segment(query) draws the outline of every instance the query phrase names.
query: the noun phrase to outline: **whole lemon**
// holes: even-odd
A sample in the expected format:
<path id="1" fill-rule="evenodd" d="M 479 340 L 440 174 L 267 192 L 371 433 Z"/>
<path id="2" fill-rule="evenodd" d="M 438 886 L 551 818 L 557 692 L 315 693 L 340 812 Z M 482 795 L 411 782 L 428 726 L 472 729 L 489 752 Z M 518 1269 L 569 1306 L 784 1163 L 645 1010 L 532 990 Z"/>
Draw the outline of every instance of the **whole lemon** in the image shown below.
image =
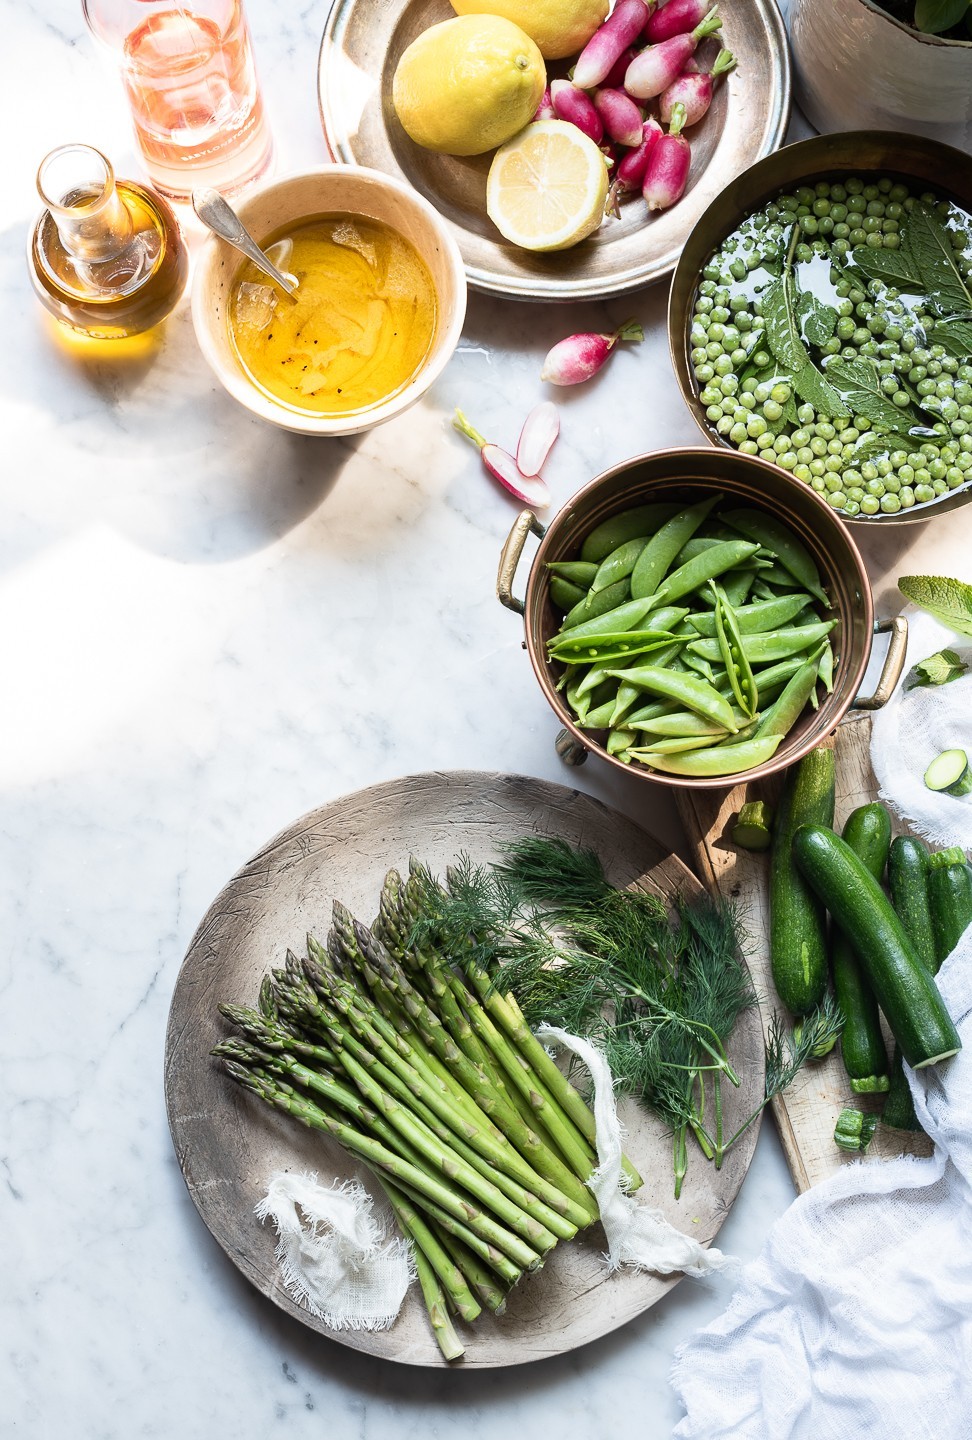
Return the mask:
<path id="1" fill-rule="evenodd" d="M 400 122 L 412 140 L 427 149 L 459 156 L 479 155 L 506 142 L 530 122 L 540 102 L 547 82 L 542 54 L 532 40 L 512 21 L 493 15 L 477 14 L 444 21 L 423 32 L 401 55 L 393 80 L 393 102 Z"/>
<path id="2" fill-rule="evenodd" d="M 519 26 L 535 42 L 544 58 L 548 60 L 573 56 L 584 47 L 608 16 L 609 0 L 451 0 L 454 10 L 461 16 L 486 13 L 504 17 Z"/>

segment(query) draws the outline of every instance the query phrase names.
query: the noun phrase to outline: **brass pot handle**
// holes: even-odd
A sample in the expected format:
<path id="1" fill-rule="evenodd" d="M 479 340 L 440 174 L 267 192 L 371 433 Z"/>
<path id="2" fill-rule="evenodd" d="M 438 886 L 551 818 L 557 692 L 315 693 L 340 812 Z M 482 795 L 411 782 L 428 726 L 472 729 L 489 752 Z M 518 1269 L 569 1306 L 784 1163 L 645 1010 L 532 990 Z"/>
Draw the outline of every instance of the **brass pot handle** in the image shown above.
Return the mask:
<path id="1" fill-rule="evenodd" d="M 883 668 L 877 685 L 872 695 L 856 698 L 851 708 L 855 710 L 875 710 L 883 707 L 890 699 L 900 679 L 907 653 L 908 623 L 904 616 L 898 615 L 892 618 L 877 621 L 874 625 L 874 634 L 890 632 L 891 637 Z"/>
<path id="2" fill-rule="evenodd" d="M 501 553 L 497 575 L 496 592 L 501 604 L 518 614 L 524 614 L 525 604 L 511 593 L 517 567 L 528 535 L 532 532 L 540 539 L 545 535 L 545 528 L 531 510 L 524 510 L 519 514 L 510 531 Z"/>

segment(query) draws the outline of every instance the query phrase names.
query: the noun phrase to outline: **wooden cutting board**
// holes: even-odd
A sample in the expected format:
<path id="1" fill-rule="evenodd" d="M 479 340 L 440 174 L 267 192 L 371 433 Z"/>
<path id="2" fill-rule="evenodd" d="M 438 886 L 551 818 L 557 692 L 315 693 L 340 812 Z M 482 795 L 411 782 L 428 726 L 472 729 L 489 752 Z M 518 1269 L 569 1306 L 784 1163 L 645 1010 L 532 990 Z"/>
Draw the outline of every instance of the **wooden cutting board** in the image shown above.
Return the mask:
<path id="1" fill-rule="evenodd" d="M 734 847 L 729 834 L 734 816 L 746 801 L 763 800 L 775 805 L 782 784 L 777 776 L 766 781 L 741 784 L 728 791 L 677 790 L 678 807 L 696 869 L 705 882 L 741 907 L 752 944 L 747 958 L 759 995 L 764 1034 L 776 1010 L 783 1011 L 773 986 L 769 962 L 768 856 Z M 784 1152 L 797 1190 L 802 1193 L 856 1158 L 835 1146 L 832 1132 L 844 1106 L 880 1111 L 882 1097 L 853 1096 L 837 1049 L 824 1060 L 806 1067 L 772 1106 Z M 836 825 L 839 829 L 852 809 L 879 798 L 869 756 L 871 717 L 866 711 L 844 719 L 833 736 L 836 753 Z M 867 1152 L 866 1160 L 885 1158 L 902 1153 L 930 1155 L 932 1146 L 923 1134 L 912 1135 L 879 1127 Z"/>

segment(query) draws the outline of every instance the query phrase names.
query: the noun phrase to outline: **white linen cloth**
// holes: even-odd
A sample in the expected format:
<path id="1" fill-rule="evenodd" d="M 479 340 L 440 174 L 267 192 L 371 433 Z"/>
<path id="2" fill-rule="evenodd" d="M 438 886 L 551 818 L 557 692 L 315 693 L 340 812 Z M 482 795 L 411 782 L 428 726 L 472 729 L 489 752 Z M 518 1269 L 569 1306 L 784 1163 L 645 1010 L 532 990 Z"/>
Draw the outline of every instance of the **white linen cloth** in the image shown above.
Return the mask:
<path id="1" fill-rule="evenodd" d="M 257 1217 L 273 1221 L 278 1236 L 277 1255 L 285 1288 L 332 1329 L 383 1330 L 392 1324 L 415 1272 L 409 1244 L 394 1232 L 392 1214 L 376 1214 L 372 1197 L 357 1181 L 336 1182 L 328 1188 L 320 1184 L 316 1175 L 279 1172 L 270 1179 L 267 1194 L 255 1209 Z"/>
<path id="2" fill-rule="evenodd" d="M 671 1381 L 687 1412 L 673 1440 L 968 1440 L 972 1435 L 972 929 L 942 966 L 937 980 L 965 1048 L 946 1064 L 914 1072 L 905 1066 L 919 1119 L 935 1145 L 933 1157 L 854 1163 L 797 1199 L 771 1230 L 762 1254 L 745 1270 L 727 1311 L 677 1350 Z M 933 796 L 922 785 L 923 768 L 942 748 L 972 748 L 972 682 L 964 677 L 945 686 L 899 693 L 873 724 L 872 759 L 886 802 L 937 844 L 972 845 L 972 797 Z M 944 646 L 963 652 L 969 643 L 922 614 L 912 620 L 909 666 Z"/>
<path id="3" fill-rule="evenodd" d="M 972 796 L 956 797 L 929 791 L 923 783 L 924 771 L 935 756 L 948 749 L 963 748 L 972 756 L 972 668 L 968 674 L 941 686 L 897 690 L 888 705 L 874 714 L 872 725 L 871 760 L 880 788 L 881 798 L 919 834 L 936 846 L 958 845 L 967 848 L 972 842 Z M 972 667 L 972 639 L 954 634 L 931 616 L 908 607 L 909 639 L 905 674 L 917 662 L 942 649 L 951 649 Z"/>
<path id="4" fill-rule="evenodd" d="M 541 1042 L 559 1044 L 581 1059 L 590 1072 L 594 1088 L 594 1106 L 596 1145 L 599 1164 L 588 1184 L 598 1203 L 601 1221 L 608 1244 L 607 1264 L 612 1271 L 626 1264 L 665 1275 L 679 1270 L 698 1277 L 720 1270 L 733 1262 L 719 1250 L 705 1247 L 673 1226 L 661 1212 L 625 1192 L 622 1179 L 623 1138 L 616 1108 L 612 1077 L 604 1055 L 591 1043 L 556 1027 L 544 1024 L 536 1032 Z"/>

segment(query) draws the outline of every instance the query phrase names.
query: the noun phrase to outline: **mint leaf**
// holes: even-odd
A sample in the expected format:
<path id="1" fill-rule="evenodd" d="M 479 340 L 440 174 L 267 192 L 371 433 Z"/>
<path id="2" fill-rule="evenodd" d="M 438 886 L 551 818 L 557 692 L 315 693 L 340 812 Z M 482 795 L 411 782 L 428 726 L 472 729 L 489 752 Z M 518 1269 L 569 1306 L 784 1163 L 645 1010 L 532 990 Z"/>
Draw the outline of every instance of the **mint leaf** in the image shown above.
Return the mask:
<path id="1" fill-rule="evenodd" d="M 947 577 L 908 576 L 899 578 L 898 587 L 907 598 L 957 633 L 972 637 L 972 586 L 957 579 Z"/>
<path id="2" fill-rule="evenodd" d="M 896 250 L 872 249 L 864 244 L 855 247 L 848 258 L 849 262 L 869 278 L 879 280 L 906 293 L 920 293 L 922 286 L 921 275 L 906 249 L 900 247 Z"/>
<path id="3" fill-rule="evenodd" d="M 803 319 L 803 335 L 810 344 L 821 347 L 834 335 L 839 317 L 836 309 L 820 301 L 809 292 L 803 292 L 801 299 L 801 315 Z"/>
<path id="4" fill-rule="evenodd" d="M 901 248 L 920 275 L 925 293 L 943 315 L 967 312 L 972 306 L 972 293 L 967 288 L 957 267 L 955 253 L 951 246 L 949 232 L 936 211 L 918 203 L 909 214 Z"/>
<path id="5" fill-rule="evenodd" d="M 942 344 L 949 354 L 961 360 L 972 356 L 972 324 L 969 320 L 957 318 L 938 322 L 934 327 L 932 333 L 932 342 Z"/>
<path id="6" fill-rule="evenodd" d="M 969 0 L 916 0 L 915 11 L 915 27 L 925 33 L 940 35 L 958 25 L 969 12 Z"/>
<path id="7" fill-rule="evenodd" d="M 866 361 L 845 361 L 834 357 L 826 367 L 826 379 L 835 386 L 845 400 L 845 413 L 866 415 L 872 423 L 880 425 L 891 431 L 907 427 L 909 417 L 906 411 L 899 409 L 881 389 L 880 378 L 875 368 Z"/>
<path id="8" fill-rule="evenodd" d="M 792 288 L 789 276 L 785 275 L 768 286 L 761 294 L 762 311 L 765 322 L 765 332 L 768 344 L 775 358 L 790 371 L 794 372 L 810 361 L 803 345 L 794 311 Z"/>
<path id="9" fill-rule="evenodd" d="M 919 687 L 938 686 L 959 678 L 969 671 L 969 667 L 954 650 L 944 649 L 916 663 L 905 680 L 904 688 L 908 690 Z"/>

